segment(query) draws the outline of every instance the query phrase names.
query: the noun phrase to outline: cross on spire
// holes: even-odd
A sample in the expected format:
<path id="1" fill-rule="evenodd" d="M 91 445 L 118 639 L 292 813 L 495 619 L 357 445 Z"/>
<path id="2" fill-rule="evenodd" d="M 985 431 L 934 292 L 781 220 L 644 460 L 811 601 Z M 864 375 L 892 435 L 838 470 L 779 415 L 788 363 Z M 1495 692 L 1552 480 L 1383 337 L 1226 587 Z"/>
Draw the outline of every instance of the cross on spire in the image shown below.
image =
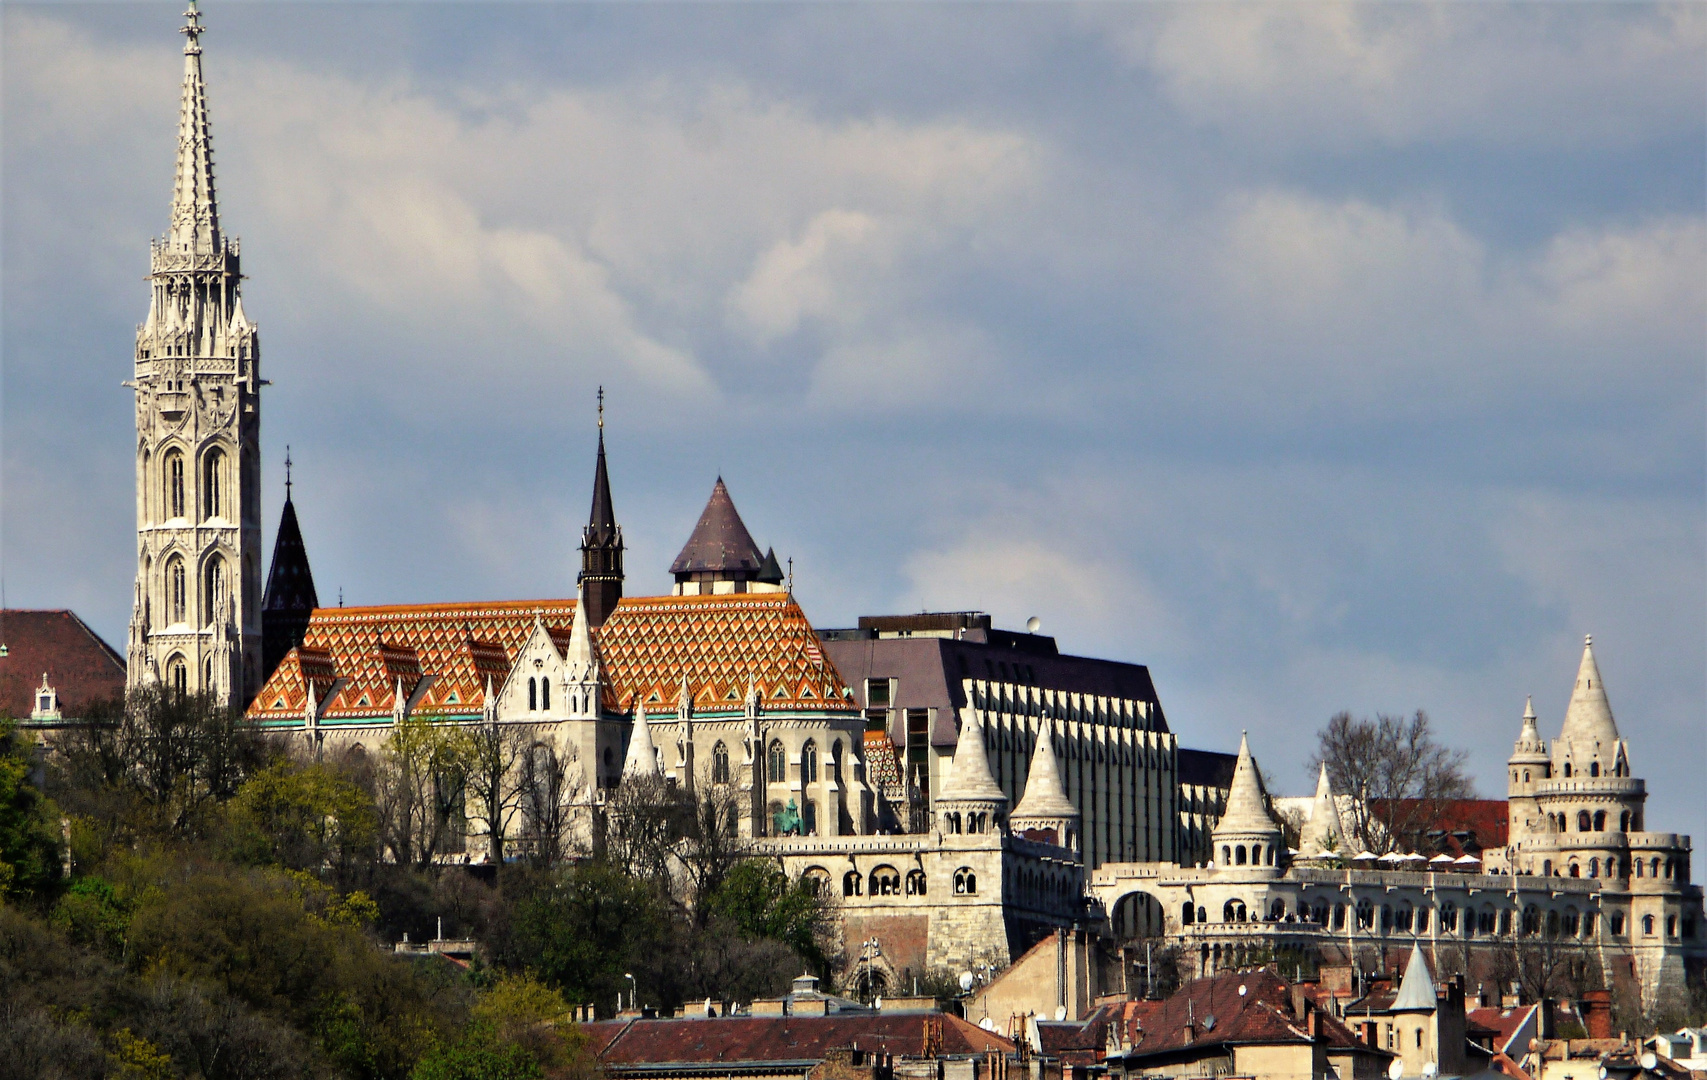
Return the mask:
<path id="1" fill-rule="evenodd" d="M 601 384 L 597 393 L 597 425 L 601 433 L 604 426 L 604 392 Z"/>
<path id="2" fill-rule="evenodd" d="M 287 443 L 287 450 L 284 462 L 286 472 L 285 477 L 286 496 L 288 502 L 291 498 L 291 492 L 292 484 L 291 473 L 292 463 L 289 446 Z"/>

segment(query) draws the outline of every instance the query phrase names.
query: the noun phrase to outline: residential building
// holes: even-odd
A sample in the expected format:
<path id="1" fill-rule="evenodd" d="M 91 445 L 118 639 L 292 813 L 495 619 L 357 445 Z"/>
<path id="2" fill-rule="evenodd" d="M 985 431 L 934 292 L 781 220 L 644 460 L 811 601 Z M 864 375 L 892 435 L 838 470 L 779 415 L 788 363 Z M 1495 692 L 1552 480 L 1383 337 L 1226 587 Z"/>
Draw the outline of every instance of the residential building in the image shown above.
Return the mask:
<path id="1" fill-rule="evenodd" d="M 122 699 L 125 688 L 124 658 L 71 610 L 58 610 L 0 609 L 0 715 L 20 721 L 23 727 L 50 731 L 83 718 L 92 705 Z"/>

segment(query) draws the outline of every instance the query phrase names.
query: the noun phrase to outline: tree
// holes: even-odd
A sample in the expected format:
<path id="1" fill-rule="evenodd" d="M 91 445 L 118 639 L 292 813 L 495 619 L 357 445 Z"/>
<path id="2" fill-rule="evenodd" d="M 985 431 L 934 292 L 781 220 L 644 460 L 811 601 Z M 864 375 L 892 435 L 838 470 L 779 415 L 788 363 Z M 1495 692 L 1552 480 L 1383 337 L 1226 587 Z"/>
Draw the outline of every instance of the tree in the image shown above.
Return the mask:
<path id="1" fill-rule="evenodd" d="M 679 842 L 692 826 L 694 807 L 663 777 L 656 774 L 626 775 L 607 800 L 604 808 L 603 853 L 608 860 L 630 876 L 654 883 L 667 890 L 670 884 L 672 862 Z"/>
<path id="2" fill-rule="evenodd" d="M 247 779 L 232 802 L 233 847 L 246 861 L 276 863 L 293 870 L 316 870 L 327 866 L 345 880 L 354 861 L 372 855 L 379 828 L 371 796 L 338 768 L 321 762 L 303 764 L 283 758 Z"/>
<path id="3" fill-rule="evenodd" d="M 381 839 L 396 861 L 423 869 L 431 867 L 433 856 L 447 849 L 454 833 L 460 833 L 465 777 L 456 749 L 454 732 L 417 716 L 409 716 L 396 723 L 383 745 L 374 776 L 374 793 Z"/>
<path id="4" fill-rule="evenodd" d="M 535 866 L 549 869 L 557 866 L 582 848 L 581 840 L 573 834 L 581 819 L 576 816 L 585 799 L 585 779 L 573 744 L 558 745 L 555 739 L 548 738 L 535 743 L 522 759 L 520 788 L 523 813 L 527 828 L 530 856 Z"/>
<path id="5" fill-rule="evenodd" d="M 499 724 L 495 719 L 459 729 L 452 735 L 450 750 L 458 762 L 470 801 L 471 817 L 484 825 L 491 862 L 503 866 L 505 841 L 514 818 L 528 800 L 529 777 L 522 764 L 532 749 L 530 729 L 518 726 Z"/>
<path id="6" fill-rule="evenodd" d="M 31 778 L 33 766 L 30 752 L 18 740 L 14 721 L 0 721 L 0 898 L 45 897 L 58 883 L 61 867 L 60 846 L 51 806 Z"/>
<path id="7" fill-rule="evenodd" d="M 1353 796 L 1346 828 L 1364 849 L 1381 855 L 1437 817 L 1444 802 L 1473 797 L 1471 778 L 1464 772 L 1468 753 L 1436 744 L 1428 715 L 1419 708 L 1410 719 L 1382 714 L 1374 720 L 1352 717 L 1347 711 L 1334 715 L 1318 734 L 1319 749 L 1308 765 L 1313 772 L 1325 764 L 1334 790 Z"/>
<path id="8" fill-rule="evenodd" d="M 685 898 L 692 908 L 696 924 L 703 928 L 712 908 L 711 902 L 723 887 L 729 874 L 746 863 L 752 846 L 740 831 L 741 796 L 731 785 L 701 783 L 698 795 L 687 800 L 679 819 L 685 827 L 679 843 L 679 858 L 688 892 Z"/>

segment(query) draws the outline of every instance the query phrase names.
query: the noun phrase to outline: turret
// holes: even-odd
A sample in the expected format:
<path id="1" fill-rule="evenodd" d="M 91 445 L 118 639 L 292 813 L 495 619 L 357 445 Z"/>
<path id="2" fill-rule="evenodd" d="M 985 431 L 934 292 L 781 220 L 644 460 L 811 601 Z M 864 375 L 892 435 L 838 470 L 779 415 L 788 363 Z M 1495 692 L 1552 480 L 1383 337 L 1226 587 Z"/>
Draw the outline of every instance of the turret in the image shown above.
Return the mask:
<path id="1" fill-rule="evenodd" d="M 973 709 L 967 708 L 952 760 L 950 776 L 938 795 L 935 805 L 938 829 L 942 834 L 1000 834 L 1003 830 L 1007 797 L 993 778 L 988 761 L 983 727 Z"/>
<path id="2" fill-rule="evenodd" d="M 1021 799 L 1008 818 L 1011 829 L 1031 839 L 1042 840 L 1070 850 L 1080 850 L 1080 815 L 1078 809 L 1065 795 L 1054 748 L 1052 724 L 1046 721 L 1038 732 L 1029 771 Z"/>
<path id="3" fill-rule="evenodd" d="M 1349 857 L 1352 853 L 1347 851 L 1343 825 L 1339 815 L 1337 802 L 1331 787 L 1326 763 L 1320 769 L 1318 784 L 1310 818 L 1303 828 L 1300 841 L 1299 858 L 1305 860 L 1330 860 Z"/>
<path id="4" fill-rule="evenodd" d="M 783 576 L 772 551 L 768 557 L 759 550 L 735 507 L 724 480 L 719 475 L 709 499 L 690 537 L 670 567 L 675 580 L 674 593 L 678 595 L 700 595 L 716 593 L 783 592 Z"/>
<path id="5" fill-rule="evenodd" d="M 1242 867 L 1253 867 L 1278 874 L 1283 867 L 1283 832 L 1270 810 L 1259 772 L 1249 749 L 1247 736 L 1242 735 L 1240 748 L 1229 790 L 1225 811 L 1211 833 L 1217 870 L 1236 870 Z"/>
<path id="6" fill-rule="evenodd" d="M 1592 648 L 1592 637 L 1586 637 L 1583 655 L 1560 735 L 1554 742 L 1552 760 L 1554 778 L 1628 774 L 1628 751 L 1620 738 Z"/>

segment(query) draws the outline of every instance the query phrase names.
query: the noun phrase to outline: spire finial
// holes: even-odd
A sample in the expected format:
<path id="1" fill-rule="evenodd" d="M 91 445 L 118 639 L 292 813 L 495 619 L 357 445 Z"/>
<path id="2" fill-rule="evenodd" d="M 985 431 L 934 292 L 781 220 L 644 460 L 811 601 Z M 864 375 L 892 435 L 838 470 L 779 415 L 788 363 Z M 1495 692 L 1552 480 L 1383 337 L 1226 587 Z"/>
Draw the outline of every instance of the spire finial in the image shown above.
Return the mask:
<path id="1" fill-rule="evenodd" d="M 597 426 L 601 433 L 604 426 L 604 391 L 602 385 L 599 385 L 597 393 Z"/>
<path id="2" fill-rule="evenodd" d="M 286 455 L 284 462 L 285 470 L 285 484 L 287 501 L 291 500 L 292 481 L 291 474 L 292 462 L 288 443 Z"/>
<path id="3" fill-rule="evenodd" d="M 186 55 L 196 55 L 200 53 L 198 37 L 205 29 L 199 25 L 199 12 L 197 0 L 189 0 L 188 9 L 183 13 L 186 19 L 186 25 L 179 30 L 188 37 L 184 51 Z"/>
<path id="4" fill-rule="evenodd" d="M 793 561 L 792 556 L 787 559 L 787 593 L 792 596 L 793 574 Z"/>

